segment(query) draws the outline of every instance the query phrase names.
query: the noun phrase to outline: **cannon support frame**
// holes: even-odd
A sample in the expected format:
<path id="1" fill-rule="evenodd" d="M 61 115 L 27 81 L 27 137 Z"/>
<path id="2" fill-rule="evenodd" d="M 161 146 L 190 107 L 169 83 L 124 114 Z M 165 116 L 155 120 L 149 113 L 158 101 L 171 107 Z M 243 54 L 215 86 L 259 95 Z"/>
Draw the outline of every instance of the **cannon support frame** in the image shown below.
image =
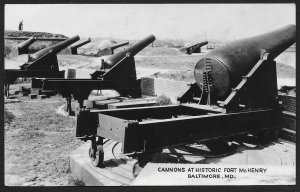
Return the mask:
<path id="1" fill-rule="evenodd" d="M 271 131 L 279 128 L 278 117 L 278 111 L 271 109 L 264 109 L 234 113 L 213 113 L 209 110 L 198 108 L 198 109 L 182 105 L 178 106 L 158 107 L 147 107 L 124 109 L 93 111 L 82 111 L 78 117 L 77 122 L 76 136 L 81 139 L 86 139 L 94 135 L 104 138 L 110 139 L 122 143 L 122 152 L 127 155 L 133 155 L 139 153 L 145 153 L 168 147 L 194 143 L 195 142 L 202 142 L 224 138 L 228 139 L 249 133 L 255 134 L 260 131 L 265 130 Z M 144 113 L 145 122 L 141 119 L 133 120 L 131 118 L 143 118 Z M 82 123 L 84 122 L 91 122 L 90 124 Z M 195 115 L 197 113 L 204 115 Z M 158 114 L 158 111 L 163 112 Z M 153 120 L 146 120 L 151 118 Z M 131 117 L 128 119 L 125 117 Z"/>
<path id="2" fill-rule="evenodd" d="M 219 106 L 203 104 L 199 103 L 201 91 L 196 84 L 192 84 L 190 89 L 178 99 L 181 104 L 172 106 L 165 106 L 145 107 L 110 110 L 81 110 L 77 118 L 76 137 L 82 140 L 93 140 L 94 146 L 90 146 L 92 151 L 103 156 L 104 152 L 102 146 L 97 146 L 95 138 L 98 138 L 97 143 L 105 138 L 114 140 L 118 142 L 122 143 L 122 154 L 138 158 L 138 166 L 143 166 L 150 160 L 154 153 L 161 151 L 163 148 L 199 142 L 204 144 L 228 140 L 228 141 L 242 138 L 249 134 L 256 135 L 259 140 L 268 139 L 265 141 L 276 139 L 281 126 L 281 121 L 280 117 L 281 109 L 277 100 L 277 93 L 276 66 L 274 60 L 268 60 L 267 57 L 258 62 L 248 74 L 224 101 L 220 101 Z M 95 154 L 91 153 L 92 160 L 96 166 L 103 167 L 103 161 L 100 156 L 97 158 Z M 255 87 L 259 92 L 255 93 Z M 247 100 L 249 103 L 242 103 Z"/>

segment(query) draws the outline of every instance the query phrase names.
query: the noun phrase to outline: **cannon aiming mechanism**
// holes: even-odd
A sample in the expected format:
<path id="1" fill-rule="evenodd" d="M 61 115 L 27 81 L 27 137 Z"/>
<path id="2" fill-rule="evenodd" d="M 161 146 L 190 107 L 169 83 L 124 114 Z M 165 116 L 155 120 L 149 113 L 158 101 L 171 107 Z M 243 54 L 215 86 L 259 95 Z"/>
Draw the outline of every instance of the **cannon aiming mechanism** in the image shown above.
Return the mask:
<path id="1" fill-rule="evenodd" d="M 277 82 L 275 58 L 295 42 L 296 36 L 296 25 L 289 25 L 278 30 L 255 37 L 234 41 L 211 51 L 198 61 L 194 69 L 195 82 L 178 100 L 180 104 L 168 106 L 161 106 L 106 110 L 81 110 L 77 117 L 76 136 L 83 141 L 91 140 L 91 146 L 89 151 L 90 159 L 95 166 L 102 167 L 104 154 L 103 145 L 103 139 L 107 138 L 122 143 L 122 153 L 138 159 L 138 163 L 134 167 L 134 172 L 151 160 L 152 156 L 167 147 L 194 143 L 204 143 L 213 154 L 217 154 L 229 148 L 228 141 L 244 141 L 250 133 L 259 142 L 266 143 L 277 138 L 281 127 L 280 120 L 281 109 L 277 100 Z M 120 57 L 114 57 L 118 62 Z"/>

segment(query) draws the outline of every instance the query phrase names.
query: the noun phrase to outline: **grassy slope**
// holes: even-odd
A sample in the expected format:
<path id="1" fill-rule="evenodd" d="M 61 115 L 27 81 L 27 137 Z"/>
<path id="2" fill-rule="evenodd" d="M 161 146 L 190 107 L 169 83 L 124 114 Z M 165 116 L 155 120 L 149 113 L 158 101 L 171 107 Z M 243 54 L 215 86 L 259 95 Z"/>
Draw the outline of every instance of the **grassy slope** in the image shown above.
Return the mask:
<path id="1" fill-rule="evenodd" d="M 60 34 L 56 34 L 44 32 L 40 32 L 24 31 L 19 31 L 9 30 L 5 30 L 4 35 L 6 37 L 30 37 L 34 36 L 40 38 L 68 38 L 64 35 Z"/>
<path id="2" fill-rule="evenodd" d="M 75 133 L 76 119 L 63 116 L 55 113 L 55 109 L 66 102 L 61 98 L 56 97 L 40 101 L 31 101 L 25 98 L 21 98 L 22 102 L 10 104 L 6 104 L 5 108 L 15 116 L 13 121 L 5 123 L 5 171 L 8 181 L 10 177 L 16 176 L 19 177 L 18 182 L 9 184 L 16 185 L 75 185 L 77 182 L 71 179 L 69 167 L 69 156 L 70 152 L 79 146 L 82 142 L 75 137 Z"/>

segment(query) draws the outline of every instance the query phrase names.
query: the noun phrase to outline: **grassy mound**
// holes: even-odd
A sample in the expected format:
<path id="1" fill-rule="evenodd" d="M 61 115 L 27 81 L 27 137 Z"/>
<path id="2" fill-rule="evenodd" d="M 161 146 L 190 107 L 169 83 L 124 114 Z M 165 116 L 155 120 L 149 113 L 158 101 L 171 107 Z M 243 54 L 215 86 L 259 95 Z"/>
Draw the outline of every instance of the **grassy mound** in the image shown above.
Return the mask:
<path id="1" fill-rule="evenodd" d="M 64 35 L 60 34 L 56 34 L 44 32 L 40 32 L 24 31 L 19 31 L 9 30 L 5 30 L 4 35 L 6 37 L 30 37 L 34 36 L 38 38 L 68 38 Z"/>

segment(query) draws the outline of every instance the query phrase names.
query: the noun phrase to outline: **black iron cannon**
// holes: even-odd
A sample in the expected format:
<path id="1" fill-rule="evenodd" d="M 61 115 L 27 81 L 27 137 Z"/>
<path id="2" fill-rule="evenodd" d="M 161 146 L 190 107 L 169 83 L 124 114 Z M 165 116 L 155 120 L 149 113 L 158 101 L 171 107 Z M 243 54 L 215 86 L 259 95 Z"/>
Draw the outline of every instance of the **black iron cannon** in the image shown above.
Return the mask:
<path id="1" fill-rule="evenodd" d="M 63 79 L 59 78 L 53 79 L 44 79 L 42 83 L 34 83 L 38 86 L 42 86 L 43 90 L 54 90 L 60 93 L 67 98 L 67 107 L 70 114 L 71 110 L 71 94 L 77 100 L 80 105 L 80 108 L 83 108 L 83 101 L 87 99 L 93 89 L 94 90 L 112 89 L 119 92 L 120 96 L 127 97 L 131 97 L 136 98 L 141 96 L 141 81 L 136 77 L 136 73 L 134 57 L 137 53 L 150 44 L 155 40 L 155 37 L 152 35 L 137 43 L 128 48 L 117 53 L 102 61 L 101 67 L 92 74 L 91 75 L 91 79 Z M 37 86 L 32 88 L 38 88 Z"/>
<path id="2" fill-rule="evenodd" d="M 57 78 L 63 78 L 64 76 L 64 71 L 59 71 L 59 68 L 56 54 L 65 48 L 78 40 L 79 40 L 79 36 L 75 36 L 71 38 L 41 50 L 31 55 L 28 55 L 28 62 L 20 66 L 20 69 L 5 69 L 5 82 L 4 80 L 5 88 L 5 93 L 8 97 L 9 93 L 9 84 L 12 84 L 17 78 L 22 77 L 40 77 L 48 78 L 46 77 L 52 78 L 56 77 Z"/>
<path id="3" fill-rule="evenodd" d="M 28 53 L 28 48 L 31 44 L 35 42 L 37 38 L 36 37 L 32 37 L 28 39 L 27 40 L 22 42 L 23 43 L 20 43 L 17 45 L 16 46 L 17 55 L 24 54 L 28 54 L 29 52 Z"/>
<path id="4" fill-rule="evenodd" d="M 181 51 L 181 52 L 189 55 L 193 53 L 201 53 L 201 47 L 208 44 L 208 42 L 206 41 L 199 43 L 186 47 L 180 48 L 179 51 Z"/>
<path id="5" fill-rule="evenodd" d="M 194 72 L 196 82 L 201 89 L 209 89 L 206 87 L 211 85 L 210 91 L 218 98 L 225 98 L 231 90 L 230 89 L 235 87 L 250 70 L 254 67 L 257 62 L 268 55 L 268 59 L 271 60 L 275 58 L 295 42 L 295 25 L 289 25 L 275 31 L 254 37 L 239 40 L 229 43 L 211 51 L 196 64 Z M 204 77 L 205 73 L 209 73 L 207 79 L 211 79 L 213 81 L 205 83 L 207 81 Z"/>
<path id="6" fill-rule="evenodd" d="M 127 42 L 118 43 L 108 46 L 104 48 L 100 49 L 99 50 L 96 55 L 99 56 L 110 55 L 114 54 L 114 50 L 125 45 L 129 44 L 128 40 Z"/>
<path id="7" fill-rule="evenodd" d="M 274 58 L 294 43 L 296 38 L 296 25 L 289 25 L 278 30 L 255 37 L 234 41 L 216 49 L 205 55 L 196 65 L 194 70 L 196 83 L 192 84 L 189 90 L 177 100 L 181 103 L 176 105 L 107 110 L 82 110 L 77 117 L 76 135 L 79 139 L 92 141 L 89 154 L 94 166 L 105 167 L 103 144 L 104 138 L 122 143 L 122 153 L 138 159 L 138 163 L 133 168 L 134 173 L 151 160 L 154 153 L 159 153 L 164 148 L 176 146 L 182 146 L 186 144 L 199 143 L 206 144 L 212 154 L 221 154 L 234 148 L 228 144 L 228 141 L 245 142 L 251 134 L 253 143 L 267 143 L 278 138 L 278 134 L 281 128 L 280 119 L 281 108 L 277 99 L 277 76 Z"/>
<path id="8" fill-rule="evenodd" d="M 67 47 L 80 39 L 78 35 L 68 39 L 51 46 L 43 49 L 35 53 L 28 56 L 28 62 L 22 65 L 21 66 L 21 70 L 46 70 L 53 70 L 58 69 L 57 55 L 56 54 Z"/>
<path id="9" fill-rule="evenodd" d="M 87 40 L 79 43 L 75 45 L 71 46 L 71 53 L 76 55 L 77 53 L 78 55 L 77 50 L 80 46 L 81 47 L 86 44 L 92 41 L 91 40 L 89 37 Z"/>

